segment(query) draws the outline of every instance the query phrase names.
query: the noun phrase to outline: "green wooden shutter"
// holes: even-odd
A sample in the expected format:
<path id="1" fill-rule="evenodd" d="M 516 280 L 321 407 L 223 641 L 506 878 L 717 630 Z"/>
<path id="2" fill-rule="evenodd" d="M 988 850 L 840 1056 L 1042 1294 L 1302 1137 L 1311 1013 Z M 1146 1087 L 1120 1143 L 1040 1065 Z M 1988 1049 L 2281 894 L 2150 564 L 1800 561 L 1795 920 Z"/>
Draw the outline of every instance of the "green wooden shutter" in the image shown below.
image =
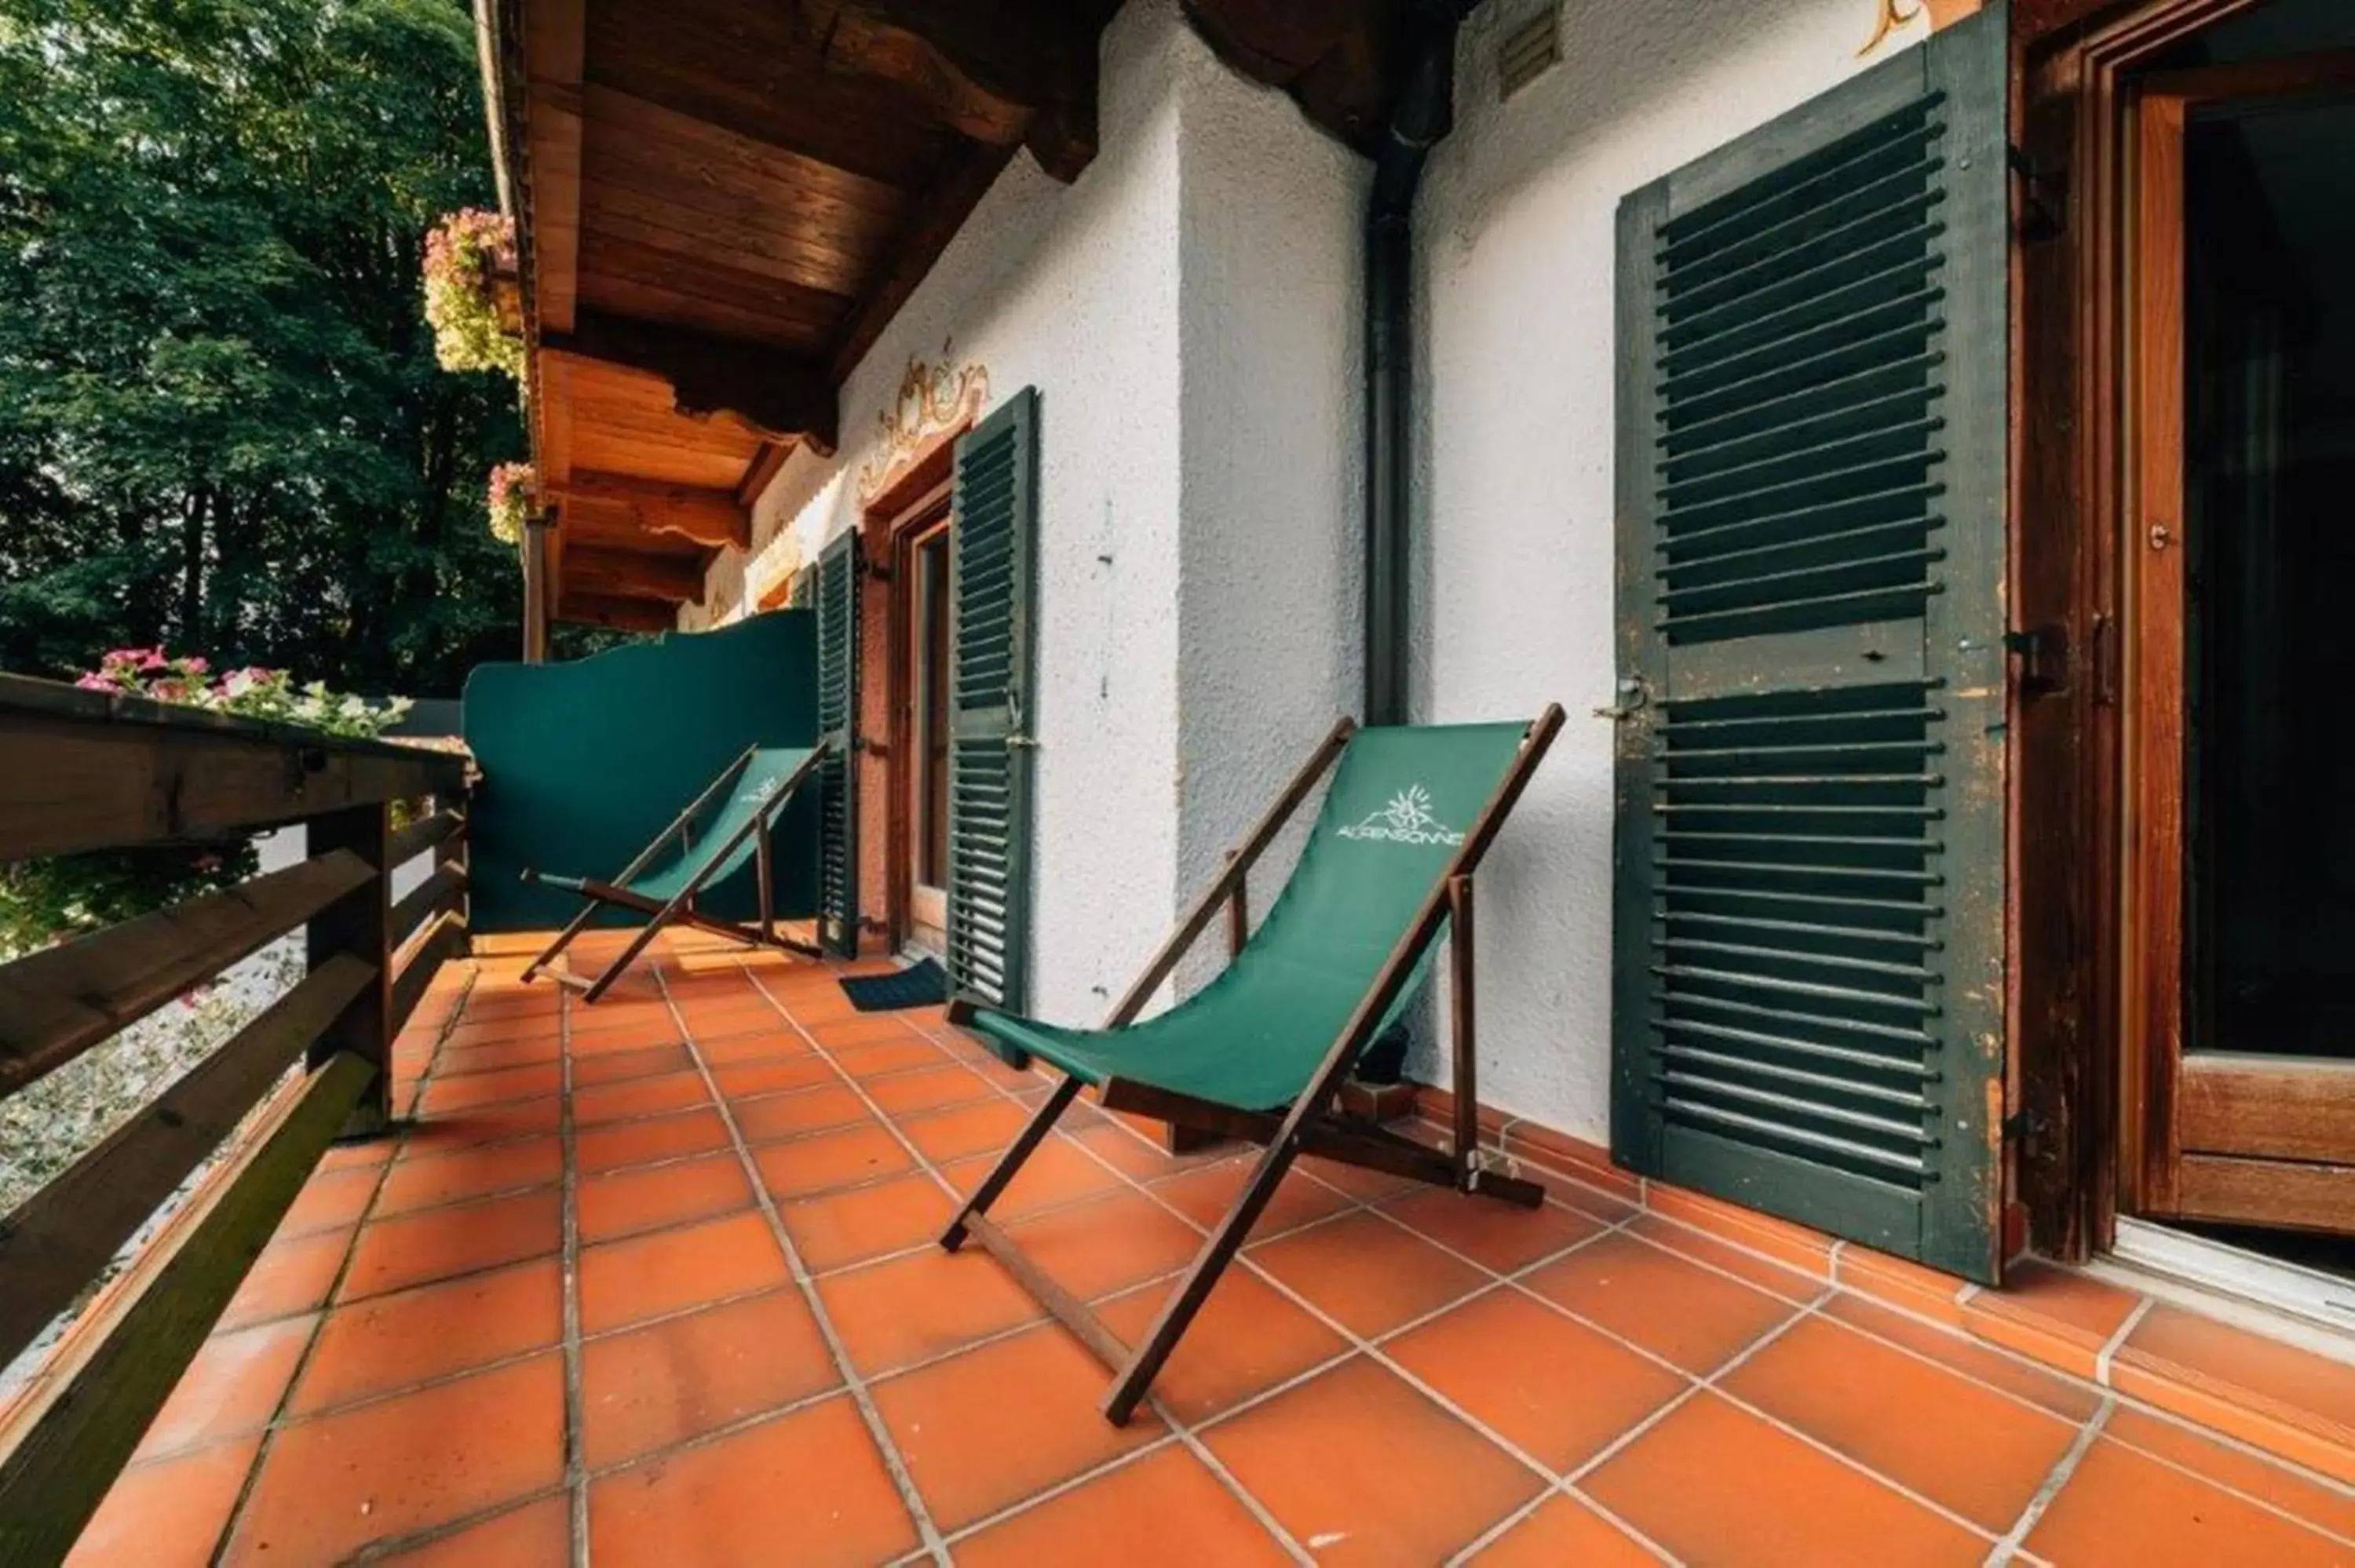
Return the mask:
<path id="1" fill-rule="evenodd" d="M 1628 1167 L 1992 1283 L 2000 1259 L 2000 1128 L 2004 1014 L 2008 185 L 2004 7 L 2001 3 L 1625 199 L 1619 215 L 1619 612 L 1614 1150 Z"/>
<path id="2" fill-rule="evenodd" d="M 821 840 L 818 917 L 820 944 L 839 954 L 856 957 L 859 919 L 857 776 L 859 653 L 858 602 L 860 585 L 857 533 L 846 532 L 823 550 L 814 572 L 818 649 L 818 721 L 821 738 L 830 748 L 817 773 Z"/>
<path id="3" fill-rule="evenodd" d="M 947 964 L 955 989 L 1002 1008 L 1024 1007 L 1028 919 L 1029 803 L 1033 739 L 1028 732 L 1033 654 L 1037 493 L 1037 392 L 1026 387 L 960 440 L 955 451 L 953 504 L 953 590 Z"/>

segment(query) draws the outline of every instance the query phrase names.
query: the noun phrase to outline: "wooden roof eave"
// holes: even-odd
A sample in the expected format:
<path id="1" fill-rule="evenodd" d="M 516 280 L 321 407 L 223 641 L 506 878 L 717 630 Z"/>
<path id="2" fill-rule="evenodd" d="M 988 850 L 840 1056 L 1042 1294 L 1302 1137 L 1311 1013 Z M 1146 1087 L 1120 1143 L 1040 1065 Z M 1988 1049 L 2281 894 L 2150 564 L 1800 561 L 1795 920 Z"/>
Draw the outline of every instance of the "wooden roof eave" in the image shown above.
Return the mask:
<path id="1" fill-rule="evenodd" d="M 840 384 L 868 352 L 1014 154 L 1026 146 L 1056 178 L 1073 179 L 1095 154 L 1099 39 L 1117 0 L 974 0 L 954 6 L 890 0 L 475 0 L 477 36 L 501 205 L 517 224 L 527 425 L 544 493 L 557 506 L 551 595 L 563 620 L 576 585 L 605 624 L 626 624 L 606 588 L 683 581 L 682 554 L 742 539 L 759 483 L 794 446 L 834 449 Z M 560 565 L 592 521 L 594 581 Z M 656 558 L 628 574 L 612 570 L 612 553 L 632 548 Z"/>

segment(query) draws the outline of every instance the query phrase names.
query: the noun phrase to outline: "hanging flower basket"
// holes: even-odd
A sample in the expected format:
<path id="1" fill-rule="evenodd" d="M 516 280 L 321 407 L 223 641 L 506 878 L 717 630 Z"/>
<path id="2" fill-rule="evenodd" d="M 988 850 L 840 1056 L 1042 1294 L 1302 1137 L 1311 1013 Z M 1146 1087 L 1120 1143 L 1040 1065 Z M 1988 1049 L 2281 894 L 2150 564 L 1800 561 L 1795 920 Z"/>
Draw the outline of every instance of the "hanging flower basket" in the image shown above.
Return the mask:
<path id="1" fill-rule="evenodd" d="M 510 545 L 518 544 L 526 517 L 533 503 L 536 479 L 532 464 L 509 462 L 495 466 L 490 473 L 487 494 L 487 507 L 490 531 L 495 538 Z"/>
<path id="2" fill-rule="evenodd" d="M 444 370 L 499 370 L 520 380 L 524 370 L 516 243 L 512 221 L 498 212 L 470 208 L 446 215 L 427 236 L 422 270 L 425 316 L 434 331 L 437 359 Z"/>

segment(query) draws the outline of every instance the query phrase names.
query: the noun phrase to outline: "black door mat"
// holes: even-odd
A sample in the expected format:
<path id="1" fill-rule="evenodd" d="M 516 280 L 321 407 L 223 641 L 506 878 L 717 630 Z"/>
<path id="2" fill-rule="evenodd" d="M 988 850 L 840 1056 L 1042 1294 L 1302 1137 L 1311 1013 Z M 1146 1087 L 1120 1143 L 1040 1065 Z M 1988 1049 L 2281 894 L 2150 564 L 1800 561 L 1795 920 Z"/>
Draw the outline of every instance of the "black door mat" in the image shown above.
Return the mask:
<path id="1" fill-rule="evenodd" d="M 948 980 L 939 962 L 928 958 L 906 969 L 888 974 L 844 979 L 837 983 L 856 1009 L 864 1012 L 888 1011 L 940 1004 L 948 1001 Z"/>

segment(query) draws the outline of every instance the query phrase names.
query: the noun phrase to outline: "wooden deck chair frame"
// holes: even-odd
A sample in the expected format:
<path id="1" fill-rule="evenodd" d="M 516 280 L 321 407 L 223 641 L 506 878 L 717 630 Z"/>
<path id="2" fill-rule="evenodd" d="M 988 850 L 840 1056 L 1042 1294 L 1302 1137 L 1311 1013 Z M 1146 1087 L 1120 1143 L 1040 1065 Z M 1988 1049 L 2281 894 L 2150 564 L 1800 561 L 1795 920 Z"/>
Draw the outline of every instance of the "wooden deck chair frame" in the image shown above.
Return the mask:
<path id="1" fill-rule="evenodd" d="M 1543 1202 L 1540 1184 L 1490 1168 L 1477 1142 L 1473 874 L 1564 722 L 1562 708 L 1553 704 L 1529 726 L 1516 760 L 1301 1094 L 1285 1113 L 1250 1112 L 1115 1076 L 1100 1086 L 1103 1106 L 1265 1146 L 1249 1181 L 1133 1352 L 1082 1301 L 1052 1279 L 987 1216 L 987 1211 L 1081 1092 L 1082 1080 L 1067 1074 L 940 1238 L 942 1246 L 954 1252 L 970 1234 L 983 1245 L 1116 1376 L 1102 1409 L 1114 1425 L 1124 1425 L 1298 1156 L 1305 1153 L 1530 1208 Z M 1332 1110 L 1338 1090 L 1416 969 L 1417 960 L 1444 921 L 1449 922 L 1454 1121 L 1450 1148 L 1433 1149 L 1374 1125 L 1342 1121 Z M 1104 1028 L 1130 1023 L 1225 904 L 1230 906 L 1230 951 L 1240 948 L 1245 926 L 1241 903 L 1248 873 L 1346 748 L 1358 726 L 1346 716 L 1324 738 L 1114 1009 Z M 950 1022 L 970 1022 L 975 1003 L 962 997 L 951 1003 Z"/>
<path id="2" fill-rule="evenodd" d="M 822 740 L 764 804 L 723 842 L 709 848 L 702 868 L 668 901 L 658 901 L 630 890 L 626 884 L 644 872 L 663 847 L 676 837 L 682 854 L 693 853 L 692 822 L 703 809 L 734 785 L 760 748 L 750 746 L 663 829 L 610 881 L 582 877 L 576 890 L 585 901 L 582 909 L 521 973 L 527 983 L 545 969 L 559 984 L 581 992 L 584 1003 L 595 1003 L 666 926 L 679 924 L 758 946 L 773 947 L 814 959 L 823 957 L 820 948 L 779 933 L 774 920 L 772 831 L 774 814 L 791 800 L 829 750 Z M 757 833 L 755 858 L 759 914 L 756 927 L 704 916 L 693 905 L 712 870 L 733 852 L 746 833 Z M 592 980 L 548 968 L 608 904 L 650 916 L 623 951 Z M 527 883 L 546 880 L 528 866 L 522 874 Z"/>

